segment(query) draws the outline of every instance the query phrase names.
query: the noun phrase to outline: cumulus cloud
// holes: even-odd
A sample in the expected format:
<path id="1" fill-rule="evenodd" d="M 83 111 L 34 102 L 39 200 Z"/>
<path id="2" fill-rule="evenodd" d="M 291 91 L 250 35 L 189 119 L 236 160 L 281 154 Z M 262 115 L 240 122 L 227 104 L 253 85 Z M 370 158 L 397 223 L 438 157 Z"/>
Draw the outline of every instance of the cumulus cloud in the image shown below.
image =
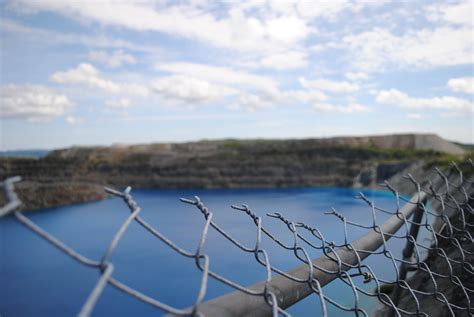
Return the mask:
<path id="1" fill-rule="evenodd" d="M 182 75 L 175 75 L 161 78 L 153 83 L 153 90 L 165 98 L 181 101 L 190 104 L 208 102 L 225 96 L 230 94 L 234 94 L 235 90 L 230 88 L 218 85 L 214 85 L 206 81 Z"/>
<path id="2" fill-rule="evenodd" d="M 396 89 L 392 89 L 388 90 L 383 90 L 379 92 L 376 98 L 376 101 L 381 104 L 391 105 L 405 108 L 416 109 L 441 109 L 469 111 L 474 111 L 474 106 L 471 101 L 459 98 L 448 96 L 429 98 L 418 98 L 412 97 Z"/>
<path id="3" fill-rule="evenodd" d="M 274 54 L 264 57 L 261 61 L 261 65 L 264 67 L 278 70 L 295 69 L 301 68 L 308 65 L 307 54 L 302 52 L 296 51 L 290 51 L 288 52 Z"/>
<path id="4" fill-rule="evenodd" d="M 345 106 L 341 106 L 325 103 L 317 103 L 313 105 L 313 109 L 318 112 L 333 113 L 347 113 L 368 112 L 372 111 L 371 108 L 367 107 L 367 106 L 355 103 L 350 103 L 349 105 Z"/>
<path id="5" fill-rule="evenodd" d="M 149 94 L 148 87 L 134 83 L 119 83 L 103 78 L 102 74 L 94 67 L 90 64 L 86 63 L 81 63 L 75 68 L 65 71 L 56 72 L 51 75 L 50 79 L 55 82 L 63 84 L 74 84 L 105 91 L 106 92 L 114 94 L 119 94 L 139 96 L 144 97 Z"/>
<path id="6" fill-rule="evenodd" d="M 123 97 L 109 100 L 105 102 L 106 107 L 125 108 L 130 107 L 132 102 L 128 96 L 148 96 L 157 95 L 169 100 L 188 105 L 218 101 L 225 97 L 233 97 L 234 101 L 230 100 L 231 108 L 241 108 L 255 110 L 278 105 L 286 105 L 305 104 L 325 101 L 327 97 L 322 91 L 307 87 L 297 90 L 280 90 L 277 81 L 270 77 L 255 74 L 226 67 L 221 67 L 192 63 L 169 63 L 156 65 L 157 71 L 171 73 L 171 75 L 158 78 L 148 85 L 144 86 L 133 83 L 120 83 L 105 78 L 96 68 L 89 64 L 83 63 L 74 68 L 69 70 L 57 72 L 50 76 L 52 81 L 64 84 L 71 84 L 88 87 Z"/>
<path id="7" fill-rule="evenodd" d="M 194 63 L 162 63 L 154 65 L 156 70 L 161 71 L 198 78 L 206 81 L 226 84 L 230 84 L 248 87 L 253 87 L 260 90 L 269 91 L 276 90 L 278 85 L 275 79 L 268 76 L 264 76 L 255 74 L 240 70 L 238 70 L 228 67 L 223 67 Z"/>
<path id="8" fill-rule="evenodd" d="M 357 34 L 344 36 L 342 40 L 342 45 L 348 52 L 354 67 L 367 71 L 381 71 L 385 66 L 410 67 L 430 67 L 468 64 L 472 63 L 472 56 L 473 52 L 472 41 L 472 29 L 469 27 L 439 27 L 432 29 L 411 30 L 399 35 L 395 34 L 386 29 L 378 28 Z"/>
<path id="9" fill-rule="evenodd" d="M 407 118 L 417 120 L 422 119 L 423 115 L 422 117 L 422 114 L 418 113 L 408 113 L 407 116 Z"/>
<path id="10" fill-rule="evenodd" d="M 304 51 L 311 34 L 319 32 L 314 25 L 324 21 L 339 22 L 335 20 L 348 10 L 353 13 L 361 12 L 364 7 L 376 8 L 385 5 L 387 1 L 355 1 L 347 0 L 321 1 L 316 5 L 309 1 L 299 1 L 286 3 L 259 1 L 229 2 L 218 5 L 193 1 L 187 2 L 121 1 L 103 0 L 98 3 L 91 1 L 75 1 L 71 2 L 42 0 L 31 1 L 25 0 L 17 0 L 9 5 L 20 11 L 31 11 L 36 12 L 49 11 L 82 21 L 93 21 L 105 26 L 114 26 L 139 31 L 154 31 L 201 42 L 221 48 L 225 48 L 240 52 L 253 53 L 264 67 L 275 68 L 283 53 L 296 50 Z M 366 25 L 367 16 L 355 29 L 357 33 L 349 32 L 344 28 L 334 36 L 343 38 L 342 44 L 337 47 L 344 48 L 356 67 L 365 71 L 378 70 L 387 63 L 395 64 L 406 67 L 413 66 L 430 66 L 468 64 L 472 55 L 472 3 L 468 0 L 454 3 L 445 3 L 428 6 L 419 6 L 419 11 L 427 10 L 429 19 L 437 22 L 440 26 L 433 28 L 415 29 L 405 28 L 395 33 L 389 28 L 375 28 L 361 32 Z M 304 63 L 304 58 L 293 53 L 286 69 L 301 67 Z M 380 20 L 387 16 L 386 11 L 374 13 L 379 18 L 371 25 L 381 25 Z M 313 46 L 320 48 L 330 47 L 333 43 L 323 42 Z M 394 8 L 404 8 L 404 4 L 393 4 Z M 406 9 L 414 9 L 408 3 Z M 396 16 L 406 18 L 406 14 Z"/>
<path id="11" fill-rule="evenodd" d="M 331 1 L 321 1 L 316 4 L 310 1 L 299 1 L 297 5 L 297 9 L 299 14 L 304 17 L 312 19 L 317 18 L 323 17 L 330 18 L 334 18 L 338 14 L 344 10 L 353 7 L 355 4 L 348 0 L 335 0 Z"/>
<path id="12" fill-rule="evenodd" d="M 146 45 L 142 43 L 136 44 L 120 38 L 116 38 L 105 35 L 94 35 L 78 33 L 53 31 L 49 29 L 44 29 L 36 27 L 30 27 L 7 18 L 3 18 L 0 21 L 0 28 L 2 32 L 9 33 L 26 37 L 33 41 L 48 45 L 82 45 L 89 48 L 118 48 L 144 52 L 155 53 L 160 51 L 159 47 Z"/>
<path id="13" fill-rule="evenodd" d="M 18 118 L 30 121 L 47 121 L 62 115 L 68 110 L 72 108 L 73 104 L 66 95 L 61 94 L 45 86 L 35 85 L 15 85 L 12 84 L 0 86 L 0 117 L 9 118 Z"/>
<path id="14" fill-rule="evenodd" d="M 265 38 L 272 40 L 276 40 L 283 43 L 287 44 L 291 44 L 296 43 L 301 40 L 305 38 L 309 33 L 309 29 L 306 21 L 294 15 L 288 16 L 282 16 L 275 18 L 269 19 L 263 22 L 265 26 L 264 29 Z"/>
<path id="15" fill-rule="evenodd" d="M 448 3 L 434 4 L 427 8 L 428 14 L 428 18 L 432 20 L 437 22 L 441 21 L 454 24 L 461 25 L 472 26 L 474 21 L 473 16 L 473 4 L 471 0 L 466 0 L 455 3 Z"/>
<path id="16" fill-rule="evenodd" d="M 364 72 L 347 72 L 346 74 L 345 72 L 345 77 L 350 80 L 352 81 L 363 80 L 367 80 L 368 78 L 368 74 Z"/>
<path id="17" fill-rule="evenodd" d="M 470 93 L 470 94 L 474 93 L 474 77 L 464 77 L 462 78 L 454 78 L 449 80 L 447 84 L 448 87 L 453 91 L 457 92 Z"/>
<path id="18" fill-rule="evenodd" d="M 243 94 L 239 96 L 236 102 L 230 105 L 229 108 L 234 110 L 239 109 L 244 109 L 252 111 L 268 108 L 274 106 L 270 99 L 262 95 L 252 94 Z"/>
<path id="19" fill-rule="evenodd" d="M 83 119 L 79 117 L 70 115 L 66 117 L 65 120 L 68 124 L 73 125 L 83 122 Z"/>
<path id="20" fill-rule="evenodd" d="M 231 104 L 229 108 L 234 109 L 244 109 L 253 111 L 268 108 L 272 108 L 278 105 L 287 105 L 292 106 L 304 104 L 309 104 L 323 102 L 329 98 L 322 92 L 313 90 L 299 90 L 288 90 L 284 91 L 278 90 L 264 91 L 260 91 L 252 93 L 241 92 L 235 102 Z"/>
<path id="21" fill-rule="evenodd" d="M 318 31 L 313 25 L 315 21 L 334 21 L 343 11 L 359 12 L 365 7 L 378 7 L 386 1 L 362 1 L 346 0 L 318 1 L 317 5 L 309 1 L 230 1 L 217 3 L 198 1 L 128 1 L 102 0 L 98 3 L 93 1 L 75 1 L 71 2 L 42 0 L 16 0 L 10 4 L 10 8 L 23 12 L 51 12 L 81 21 L 90 21 L 98 23 L 104 26 L 111 26 L 129 29 L 137 31 L 156 31 L 167 34 L 200 41 L 217 47 L 233 49 L 238 51 L 253 52 L 279 53 L 302 45 L 309 35 Z"/>
<path id="22" fill-rule="evenodd" d="M 51 76 L 51 80 L 58 83 L 65 84 L 78 84 L 87 86 L 91 88 L 96 88 L 104 90 L 111 93 L 118 93 L 120 90 L 119 86 L 115 83 L 109 80 L 102 78 L 101 73 L 90 64 L 84 63 L 80 63 L 76 68 L 65 71 L 56 72 Z"/>
<path id="23" fill-rule="evenodd" d="M 465 116 L 465 113 L 459 112 L 453 111 L 455 112 L 443 112 L 438 115 L 442 118 L 456 118 Z"/>
<path id="24" fill-rule="evenodd" d="M 106 106 L 112 108 L 128 108 L 132 106 L 132 101 L 128 98 L 122 98 L 118 99 L 110 100 L 106 101 Z"/>
<path id="25" fill-rule="evenodd" d="M 289 90 L 291 91 L 286 91 L 281 93 L 281 97 L 289 103 L 292 104 L 307 103 L 311 103 L 324 101 L 328 99 L 328 98 L 323 92 L 315 90 Z"/>
<path id="26" fill-rule="evenodd" d="M 18 0 L 11 6 L 21 10 L 48 11 L 58 13 L 74 19 L 98 22 L 104 25 L 117 26 L 139 31 L 156 31 L 201 41 L 218 47 L 231 48 L 240 51 L 272 51 L 276 48 L 291 47 L 305 39 L 311 30 L 306 20 L 294 14 L 267 15 L 259 17 L 250 15 L 238 5 L 230 5 L 225 16 L 214 15 L 211 11 L 198 5 L 178 3 L 174 5 L 168 5 L 147 1 L 122 1 L 104 0 L 99 2 L 87 1 L 76 1 L 70 2 L 41 0 L 37 1 Z"/>
<path id="27" fill-rule="evenodd" d="M 88 57 L 89 60 L 99 62 L 104 64 L 112 68 L 118 67 L 124 64 L 135 64 L 136 62 L 135 58 L 132 55 L 124 53 L 122 50 L 116 50 L 115 52 L 109 53 L 105 51 L 93 51 L 89 52 Z"/>
<path id="28" fill-rule="evenodd" d="M 300 78 L 299 81 L 302 87 L 307 88 L 316 89 L 336 93 L 349 93 L 358 91 L 361 88 L 356 84 L 345 81 L 334 81 L 321 79 L 315 80 L 307 80 L 304 78 Z"/>
<path id="29" fill-rule="evenodd" d="M 164 83 L 167 91 L 173 91 L 173 95 L 180 95 L 175 92 L 181 91 L 181 86 L 187 87 L 192 86 L 196 88 L 200 88 L 205 91 L 204 96 L 213 96 L 208 92 L 216 89 L 210 87 L 216 87 L 220 91 L 220 95 L 233 96 L 235 100 L 230 101 L 229 108 L 234 109 L 239 109 L 256 110 L 274 107 L 280 105 L 295 105 L 326 101 L 327 97 L 324 93 L 311 87 L 303 87 L 307 89 L 287 90 L 281 90 L 277 82 L 274 78 L 228 67 L 224 67 L 193 63 L 164 63 L 155 65 L 156 70 L 162 72 L 170 73 L 173 75 L 165 78 Z M 195 80 L 202 80 L 202 84 Z"/>

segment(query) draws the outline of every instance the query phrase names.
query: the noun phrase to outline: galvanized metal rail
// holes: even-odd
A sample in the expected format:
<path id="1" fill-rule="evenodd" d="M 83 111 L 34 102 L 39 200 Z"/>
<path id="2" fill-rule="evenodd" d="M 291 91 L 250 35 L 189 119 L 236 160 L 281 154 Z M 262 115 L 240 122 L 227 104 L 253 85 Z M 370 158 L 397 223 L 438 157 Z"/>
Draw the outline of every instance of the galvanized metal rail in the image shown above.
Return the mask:
<path id="1" fill-rule="evenodd" d="M 419 209 L 420 204 L 425 202 L 427 194 L 423 192 L 413 196 L 398 213 L 362 237 L 343 247 L 338 248 L 324 256 L 312 261 L 311 266 L 304 264 L 286 273 L 294 278 L 308 280 L 308 283 L 300 283 L 281 275 L 274 277 L 270 282 L 262 281 L 247 288 L 256 291 L 266 288 L 273 293 L 278 301 L 278 306 L 283 309 L 290 307 L 314 292 L 310 285 L 313 280 L 317 280 L 322 287 L 340 276 L 328 272 L 343 272 L 358 264 L 364 259 L 384 244 L 405 222 L 403 222 Z M 201 304 L 198 311 L 206 316 L 236 317 L 241 316 L 272 316 L 272 310 L 266 303 L 264 298 L 250 295 L 238 291 L 231 293 Z"/>

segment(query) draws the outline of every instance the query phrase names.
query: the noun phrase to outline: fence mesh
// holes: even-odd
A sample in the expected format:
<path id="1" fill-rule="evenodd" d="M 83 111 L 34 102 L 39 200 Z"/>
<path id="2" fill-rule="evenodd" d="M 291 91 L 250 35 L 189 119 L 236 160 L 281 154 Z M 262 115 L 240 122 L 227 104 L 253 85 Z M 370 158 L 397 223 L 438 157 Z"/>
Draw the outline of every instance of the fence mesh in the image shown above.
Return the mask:
<path id="1" fill-rule="evenodd" d="M 315 296 L 321 305 L 321 311 L 310 314 L 328 316 L 328 304 L 347 312 L 353 312 L 356 316 L 369 314 L 360 306 L 360 296 L 374 297 L 382 304 L 377 314 L 398 316 L 403 315 L 429 315 L 433 308 L 433 300 L 439 314 L 472 316 L 474 312 L 471 302 L 473 298 L 473 254 L 474 250 L 472 232 L 473 224 L 473 179 L 465 177 L 467 169 L 471 175 L 474 168 L 473 162 L 469 160 L 460 167 L 454 163 L 445 172 L 435 169 L 429 178 L 422 182 L 407 174 L 406 179 L 415 189 L 415 197 L 408 199 L 386 181 L 383 186 L 393 193 L 396 208 L 389 210 L 378 207 L 374 202 L 362 194 L 357 197 L 368 205 L 369 225 L 351 221 L 338 211 L 334 209 L 327 213 L 327 217 L 336 217 L 344 229 L 344 243 L 329 242 L 314 224 L 299 222 L 280 213 L 268 213 L 268 217 L 277 219 L 287 228 L 293 237 L 293 243 L 285 243 L 264 225 L 264 221 L 246 205 L 232 207 L 248 216 L 255 227 L 255 243 L 250 246 L 244 245 L 216 223 L 213 219 L 213 213 L 198 196 L 191 199 L 181 198 L 182 202 L 195 207 L 203 216 L 203 229 L 195 251 L 184 250 L 140 216 L 141 207 L 133 198 L 130 186 L 123 191 L 105 188 L 106 192 L 122 199 L 131 213 L 118 230 L 100 259 L 91 259 L 79 253 L 37 225 L 21 211 L 21 202 L 14 191 L 14 183 L 20 181 L 20 177 L 8 178 L 1 184 L 4 190 L 6 203 L 0 210 L 0 217 L 11 215 L 27 228 L 81 264 L 99 270 L 100 277 L 79 312 L 79 316 L 90 316 L 106 285 L 110 285 L 125 293 L 166 313 L 183 316 L 210 315 L 222 315 L 216 308 L 244 298 L 256 300 L 242 308 L 223 310 L 229 315 L 291 315 L 284 309 L 307 295 L 295 295 L 290 292 L 283 293 L 275 284 L 275 279 L 291 282 L 294 288 Z M 201 277 L 200 287 L 193 306 L 185 309 L 170 306 L 127 285 L 114 277 L 114 266 L 110 258 L 127 229 L 134 221 L 181 256 L 193 259 Z M 229 241 L 242 252 L 255 255 L 255 265 L 264 266 L 267 279 L 248 288 L 213 271 L 209 256 L 203 251 L 210 230 L 214 230 L 224 239 Z M 303 269 L 285 271 L 273 265 L 261 242 L 264 235 L 301 261 Z M 352 290 L 353 297 L 352 306 L 342 305 L 339 300 L 325 295 L 323 286 L 337 278 Z M 395 280 L 388 280 L 377 276 L 374 269 L 362 260 L 368 256 L 379 256 L 388 259 L 392 264 Z M 203 302 L 210 277 L 235 289 L 234 295 Z M 401 222 L 401 229 L 393 233 L 382 230 L 387 223 L 377 224 L 377 217 L 384 213 Z M 402 257 L 397 257 L 387 244 L 389 238 L 407 241 Z M 362 229 L 368 233 L 356 242 L 349 242 L 348 233 L 352 228 Z M 416 241 L 419 228 L 426 230 L 431 235 L 429 243 Z M 310 258 L 308 250 L 320 252 L 321 258 L 315 261 Z M 415 271 L 422 283 L 407 277 L 409 271 Z M 375 236 L 381 241 L 381 247 L 372 244 Z M 432 203 L 434 211 L 427 207 L 427 199 Z M 349 261 L 341 252 L 351 255 L 353 260 Z M 413 211 L 407 214 L 401 211 L 407 207 Z M 361 287 L 361 283 L 373 286 Z"/>

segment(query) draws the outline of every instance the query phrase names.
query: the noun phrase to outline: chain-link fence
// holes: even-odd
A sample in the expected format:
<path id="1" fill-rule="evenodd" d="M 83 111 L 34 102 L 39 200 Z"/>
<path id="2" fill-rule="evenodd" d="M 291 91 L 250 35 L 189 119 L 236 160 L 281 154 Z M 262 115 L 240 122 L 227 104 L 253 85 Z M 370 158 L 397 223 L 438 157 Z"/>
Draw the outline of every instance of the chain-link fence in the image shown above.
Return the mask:
<path id="1" fill-rule="evenodd" d="M 430 178 L 421 181 L 408 174 L 405 180 L 413 185 L 415 195 L 409 200 L 398 189 L 385 182 L 384 187 L 393 193 L 396 207 L 392 210 L 382 209 L 361 193 L 357 198 L 367 203 L 370 224 L 353 222 L 335 209 L 326 214 L 339 220 L 344 229 L 344 242 L 338 244 L 325 238 L 315 224 L 298 222 L 279 213 L 270 213 L 266 215 L 281 222 L 293 236 L 293 243 L 285 243 L 265 226 L 262 219 L 246 205 L 232 207 L 248 216 L 255 227 L 255 244 L 249 246 L 243 244 L 216 223 L 213 219 L 213 214 L 199 197 L 180 200 L 184 203 L 193 206 L 202 214 L 204 226 L 195 251 L 184 250 L 140 216 L 141 207 L 132 197 L 130 187 L 122 191 L 106 188 L 107 193 L 122 198 L 131 213 L 116 233 L 100 260 L 91 259 L 82 255 L 37 225 L 21 212 L 21 202 L 15 193 L 14 183 L 20 181 L 20 177 L 9 178 L 2 183 L 6 203 L 0 210 L 0 217 L 11 215 L 20 223 L 81 264 L 99 270 L 100 277 L 81 309 L 79 316 L 90 316 L 106 285 L 110 285 L 125 293 L 166 313 L 183 316 L 267 316 L 290 315 L 284 310 L 310 295 L 316 296 L 321 305 L 321 312 L 307 312 L 312 315 L 328 316 L 328 304 L 347 312 L 353 312 L 356 316 L 368 314 L 360 305 L 360 296 L 376 298 L 380 304 L 379 315 L 429 315 L 433 314 L 457 316 L 463 315 L 472 316 L 473 272 L 473 183 L 472 178 L 467 178 L 465 171 L 473 172 L 473 161 L 468 161 L 461 166 L 454 164 L 444 172 L 435 168 Z M 201 283 L 193 306 L 188 308 L 176 308 L 131 287 L 114 277 L 114 266 L 110 258 L 127 229 L 134 221 L 182 257 L 192 258 L 201 276 Z M 213 271 L 209 256 L 203 251 L 210 230 L 214 230 L 224 239 L 229 241 L 242 252 L 255 255 L 255 265 L 262 266 L 266 269 L 266 280 L 251 286 L 244 286 Z M 263 235 L 301 261 L 302 265 L 286 272 L 271 264 L 271 259 L 261 244 Z M 338 278 L 353 292 L 353 304 L 349 306 L 341 304 L 339 300 L 325 295 L 323 286 Z M 391 280 L 378 277 L 374 269 L 362 260 L 370 256 L 378 256 L 390 260 L 397 279 Z M 209 278 L 232 287 L 235 291 L 209 301 L 204 301 Z M 400 239 L 406 242 L 402 257 L 397 257 L 387 244 L 388 239 Z M 362 229 L 367 233 L 350 243 L 347 233 L 353 228 Z M 416 240 L 420 229 L 428 231 L 430 238 L 428 243 Z M 380 224 L 376 220 L 381 214 L 389 215 L 389 219 Z M 320 252 L 321 256 L 311 260 L 308 250 Z"/>

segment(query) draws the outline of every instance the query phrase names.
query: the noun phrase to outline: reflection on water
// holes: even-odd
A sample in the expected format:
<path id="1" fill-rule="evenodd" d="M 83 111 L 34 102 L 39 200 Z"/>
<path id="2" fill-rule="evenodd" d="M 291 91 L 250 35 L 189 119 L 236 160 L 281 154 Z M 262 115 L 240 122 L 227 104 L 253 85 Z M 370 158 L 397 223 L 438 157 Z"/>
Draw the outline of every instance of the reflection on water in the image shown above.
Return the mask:
<path id="1" fill-rule="evenodd" d="M 280 238 L 285 244 L 293 244 L 292 235 L 284 225 L 276 219 L 264 216 L 268 212 L 278 211 L 294 222 L 303 222 L 320 229 L 326 239 L 340 244 L 344 242 L 344 232 L 342 222 L 333 215 L 323 215 L 334 207 L 350 220 L 368 225 L 372 224 L 372 210 L 362 201 L 353 198 L 358 194 L 358 190 L 335 188 L 305 188 L 300 189 L 216 190 L 135 190 L 131 192 L 142 208 L 142 217 L 181 247 L 194 252 L 203 228 L 204 218 L 196 208 L 179 202 L 178 197 L 191 198 L 197 194 L 214 214 L 214 220 L 231 235 L 247 246 L 254 247 L 256 239 L 256 228 L 252 220 L 246 215 L 230 208 L 231 204 L 248 204 L 254 212 L 263 217 L 263 225 Z M 76 315 L 98 279 L 99 273 L 94 269 L 82 266 L 44 241 L 9 217 L 0 221 L 1 263 L 0 311 L 7 316 L 63 316 Z M 182 308 L 192 305 L 197 294 L 201 276 L 193 260 L 178 255 L 134 222 L 129 228 L 110 259 L 115 265 L 114 277 L 136 289 L 169 305 Z M 116 231 L 129 214 L 128 209 L 119 198 L 98 202 L 51 209 L 27 214 L 32 220 L 84 255 L 95 259 L 99 259 Z M 253 255 L 243 253 L 211 228 L 204 250 L 210 257 L 210 269 L 242 285 L 252 284 L 265 278 L 265 269 L 256 263 Z M 156 309 L 121 293 L 112 287 L 107 287 L 94 310 L 94 316 L 130 315 L 141 316 L 158 314 Z M 271 265 L 286 270 L 301 264 L 290 251 L 285 250 L 264 236 L 262 247 L 268 251 Z M 337 281 L 324 287 L 325 294 L 343 305 L 354 307 L 354 297 L 350 288 L 341 282 Z M 319 299 L 313 295 L 288 310 L 295 316 L 320 315 Z M 382 256 L 368 257 L 366 263 L 374 269 L 378 277 L 395 278 L 392 263 Z M 380 207 L 395 210 L 395 200 L 390 193 L 378 191 L 364 191 L 365 195 Z M 211 279 L 207 291 L 207 299 L 226 293 L 233 289 Z M 389 242 L 392 251 L 399 255 L 405 241 L 396 239 Z M 349 240 L 353 240 L 366 232 L 361 228 L 349 227 Z M 375 301 L 360 297 L 361 306 L 369 310 L 375 306 Z M 330 316 L 349 315 L 328 305 Z M 319 257 L 321 252 L 305 248 L 312 258 Z M 388 216 L 377 213 L 377 223 L 382 223 Z M 376 284 L 361 285 L 371 291 Z"/>

